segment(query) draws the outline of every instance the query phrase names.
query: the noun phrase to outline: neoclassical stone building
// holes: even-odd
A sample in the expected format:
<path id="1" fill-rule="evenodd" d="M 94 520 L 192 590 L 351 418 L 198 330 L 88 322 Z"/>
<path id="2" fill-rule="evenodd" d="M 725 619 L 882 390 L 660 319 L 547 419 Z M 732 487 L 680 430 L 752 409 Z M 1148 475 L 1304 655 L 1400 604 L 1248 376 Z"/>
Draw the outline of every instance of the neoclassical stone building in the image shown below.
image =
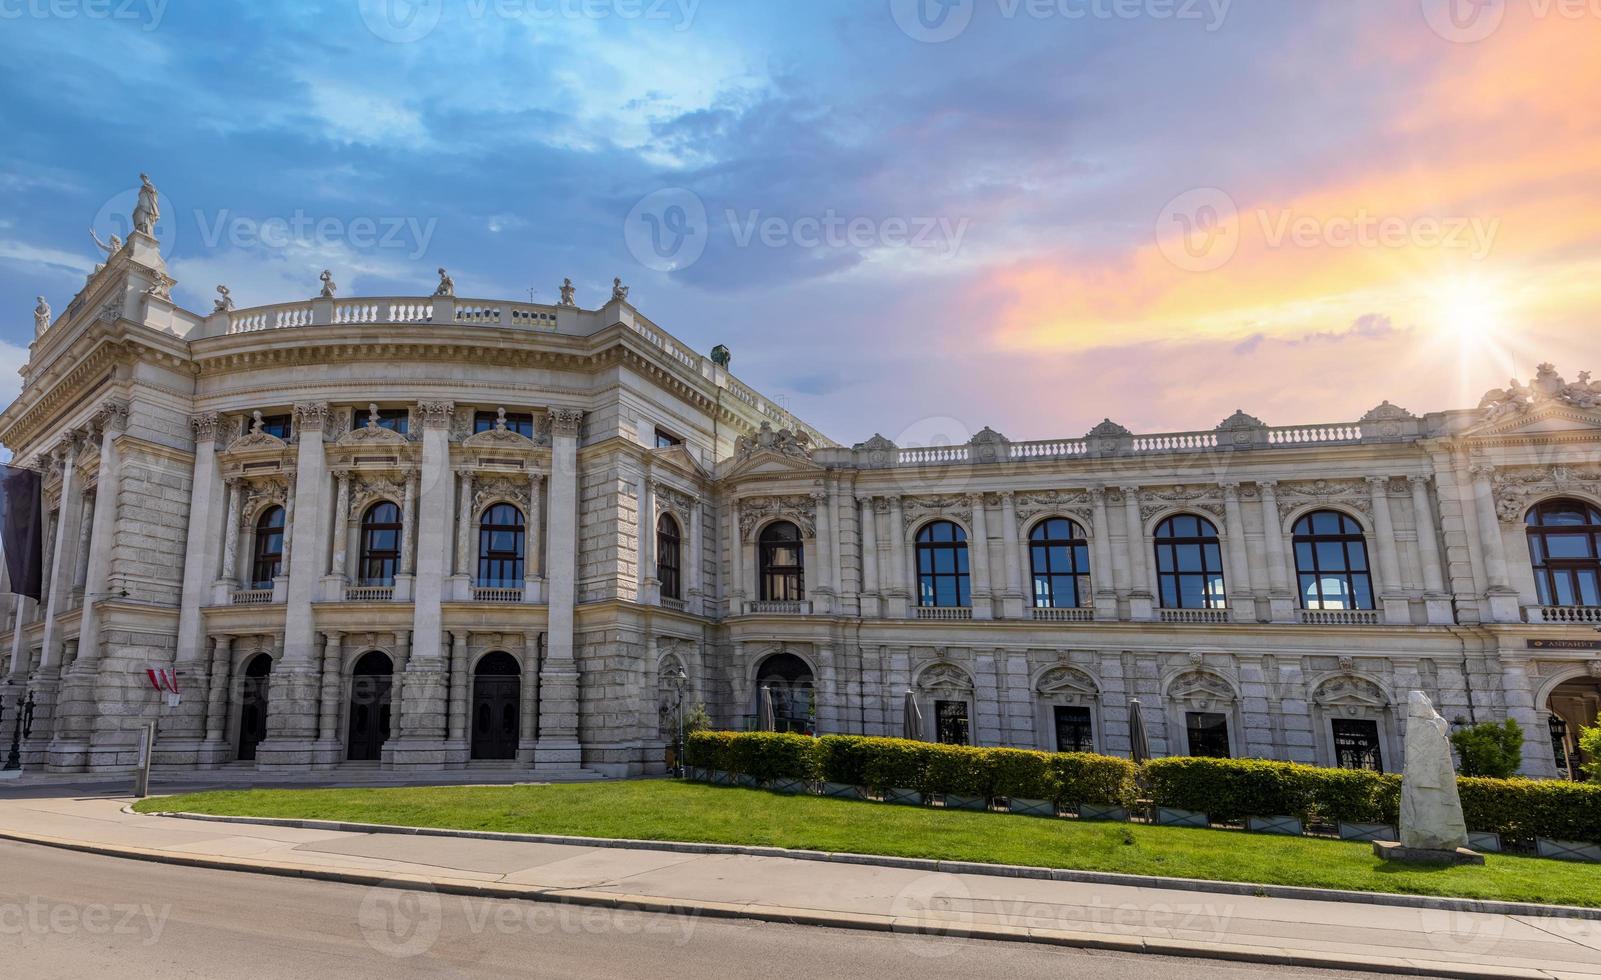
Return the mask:
<path id="1" fill-rule="evenodd" d="M 1238 412 L 1212 430 L 1139 436 L 1108 420 L 1083 437 L 1016 443 L 987 428 L 965 445 L 910 449 L 880 438 L 838 446 L 730 375 L 728 352 L 694 353 L 635 310 L 621 284 L 598 310 L 578 307 L 568 286 L 559 305 L 457 298 L 447 275 L 432 297 L 342 299 L 328 280 L 317 298 L 237 310 L 224 290 L 209 315 L 176 307 L 157 244 L 146 229 L 117 247 L 59 318 L 42 305 L 21 395 L 0 417 L 0 440 L 45 478 L 45 600 L 7 599 L 4 752 L 19 714 L 32 713 L 20 750 L 25 766 L 63 772 L 130 766 L 139 724 L 157 719 L 161 764 L 288 771 L 332 767 L 581 769 L 616 775 L 661 771 L 679 705 L 703 703 L 719 724 L 754 725 L 768 688 L 777 724 L 806 731 L 900 734 L 910 691 L 930 740 L 1128 753 L 1130 702 L 1137 699 L 1156 754 L 1220 754 L 1397 768 L 1406 691 L 1423 689 L 1451 720 L 1517 719 L 1526 731 L 1525 772 L 1567 774 L 1579 726 L 1594 723 L 1601 694 L 1601 384 L 1564 381 L 1551 367 L 1470 409 L 1415 415 L 1386 401 L 1356 422 L 1283 427 Z M 159 697 L 144 671 L 176 668 L 182 703 Z"/>

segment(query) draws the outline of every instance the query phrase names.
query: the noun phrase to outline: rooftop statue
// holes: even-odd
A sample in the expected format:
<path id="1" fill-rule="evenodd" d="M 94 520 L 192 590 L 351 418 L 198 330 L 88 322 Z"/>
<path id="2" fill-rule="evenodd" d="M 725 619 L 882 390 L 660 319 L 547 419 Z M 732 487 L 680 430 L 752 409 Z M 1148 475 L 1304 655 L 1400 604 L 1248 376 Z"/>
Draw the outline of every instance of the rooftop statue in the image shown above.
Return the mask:
<path id="1" fill-rule="evenodd" d="M 235 305 L 228 287 L 224 285 L 219 285 L 215 288 L 220 297 L 214 301 L 214 308 L 213 313 L 219 313 L 230 312 L 235 309 Z"/>
<path id="2" fill-rule="evenodd" d="M 334 298 L 337 290 L 337 286 L 332 277 L 331 270 L 324 270 L 319 277 L 322 284 L 320 296 L 323 298 Z"/>
<path id="3" fill-rule="evenodd" d="M 574 299 L 575 287 L 570 277 L 564 279 L 560 288 L 560 305 L 571 307 L 576 305 Z"/>
<path id="4" fill-rule="evenodd" d="M 52 318 L 52 311 L 44 296 L 38 296 L 36 308 L 34 312 L 36 337 L 40 335 L 51 326 Z"/>
<path id="5" fill-rule="evenodd" d="M 612 297 L 613 301 L 628 301 L 629 287 L 624 285 L 619 277 L 615 277 L 613 286 Z"/>
<path id="6" fill-rule="evenodd" d="M 123 241 L 117 234 L 111 234 L 109 241 L 102 241 L 91 226 L 89 230 L 92 238 L 99 249 L 106 253 L 107 262 L 123 248 Z M 98 272 L 104 267 L 104 263 L 96 264 L 94 272 Z"/>
<path id="7" fill-rule="evenodd" d="M 141 185 L 136 206 L 132 218 L 135 232 L 154 238 L 156 225 L 160 219 L 159 198 L 158 191 L 146 173 L 140 173 Z"/>
<path id="8" fill-rule="evenodd" d="M 1524 384 L 1515 379 L 1510 380 L 1507 388 L 1493 389 L 1485 394 L 1479 405 L 1479 409 L 1488 421 L 1496 421 L 1510 416 L 1523 415 L 1539 404 L 1560 403 L 1587 410 L 1601 409 L 1601 384 L 1591 380 L 1591 371 L 1581 372 L 1576 383 L 1568 383 L 1549 362 L 1537 367 L 1537 375 L 1530 384 Z"/>
<path id="9" fill-rule="evenodd" d="M 435 291 L 434 295 L 438 297 L 455 297 L 455 288 L 453 279 L 447 272 L 445 268 L 441 267 L 437 270 L 440 278 L 439 284 Z"/>

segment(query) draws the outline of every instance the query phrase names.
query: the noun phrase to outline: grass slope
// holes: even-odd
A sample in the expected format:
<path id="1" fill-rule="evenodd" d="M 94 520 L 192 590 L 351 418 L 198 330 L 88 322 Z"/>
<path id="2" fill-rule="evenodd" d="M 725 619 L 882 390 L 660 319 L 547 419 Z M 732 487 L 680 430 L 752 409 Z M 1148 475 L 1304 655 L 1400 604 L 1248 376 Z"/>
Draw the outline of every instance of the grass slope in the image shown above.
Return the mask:
<path id="1" fill-rule="evenodd" d="M 240 791 L 212 792 L 139 801 L 137 810 L 338 820 L 426 827 L 640 839 L 727 843 L 1038 866 L 1177 877 L 1601 907 L 1601 873 L 1593 866 L 1513 856 L 1488 855 L 1486 866 L 1439 868 L 1400 865 L 1377 860 L 1368 844 L 1247 834 L 1242 832 L 1099 823 L 897 806 L 664 781 L 630 781 L 568 785 Z"/>

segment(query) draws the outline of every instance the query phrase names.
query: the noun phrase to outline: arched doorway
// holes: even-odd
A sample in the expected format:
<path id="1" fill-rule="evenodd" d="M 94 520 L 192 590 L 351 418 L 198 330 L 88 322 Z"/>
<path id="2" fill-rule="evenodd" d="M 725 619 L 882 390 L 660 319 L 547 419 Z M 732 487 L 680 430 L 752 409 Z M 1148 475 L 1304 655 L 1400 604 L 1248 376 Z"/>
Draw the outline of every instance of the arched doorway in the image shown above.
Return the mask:
<path id="1" fill-rule="evenodd" d="M 504 652 L 492 652 L 481 659 L 474 670 L 471 757 L 475 760 L 510 760 L 515 758 L 520 734 L 520 669 L 516 659 Z"/>
<path id="2" fill-rule="evenodd" d="M 1555 764 L 1560 777 L 1576 779 L 1583 779 L 1582 766 L 1591 760 L 1579 750 L 1579 737 L 1582 729 L 1596 726 L 1601 708 L 1601 677 L 1588 677 L 1569 680 L 1557 686 L 1549 696 L 1547 707 L 1550 712 L 1551 738 Z"/>
<path id="3" fill-rule="evenodd" d="M 777 653 L 766 658 L 759 667 L 756 678 L 755 728 L 762 727 L 761 691 L 764 687 L 771 692 L 776 731 L 815 734 L 814 678 L 810 666 L 799 657 L 788 653 Z"/>
<path id="4" fill-rule="evenodd" d="M 254 761 L 257 757 L 257 745 L 266 738 L 269 684 L 272 661 L 270 654 L 262 653 L 252 658 L 246 666 L 242 680 L 240 722 L 237 758 L 241 761 Z"/>
<path id="5" fill-rule="evenodd" d="M 393 665 L 389 657 L 377 650 L 363 655 L 354 666 L 350 690 L 348 743 L 347 758 L 351 761 L 375 761 L 381 758 L 382 747 L 390 732 Z"/>

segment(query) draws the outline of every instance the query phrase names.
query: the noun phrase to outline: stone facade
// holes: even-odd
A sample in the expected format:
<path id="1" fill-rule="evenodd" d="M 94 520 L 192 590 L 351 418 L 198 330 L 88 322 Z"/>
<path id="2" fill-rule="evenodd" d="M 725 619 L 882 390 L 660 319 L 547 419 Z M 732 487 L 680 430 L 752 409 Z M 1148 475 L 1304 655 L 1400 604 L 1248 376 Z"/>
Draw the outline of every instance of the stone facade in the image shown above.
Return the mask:
<path id="1" fill-rule="evenodd" d="M 1451 722 L 1517 718 L 1527 733 L 1525 772 L 1557 775 L 1551 704 L 1592 718 L 1601 680 L 1596 605 L 1541 605 L 1523 524 L 1531 507 L 1557 498 L 1601 506 L 1601 389 L 1543 368 L 1533 383 L 1490 393 L 1478 408 L 1416 415 L 1385 402 L 1357 422 L 1276 428 L 1240 412 L 1213 429 L 1141 436 L 1107 420 L 1083 437 L 1019 443 L 989 429 L 958 447 L 837 446 L 653 324 L 620 296 L 594 310 L 450 296 L 313 300 L 200 314 L 176 307 L 155 241 L 136 231 L 33 344 L 20 398 L 0 416 L 0 440 L 46 477 L 45 600 L 6 599 L 5 740 L 22 704 L 33 704 L 23 764 L 61 772 L 127 768 L 139 724 L 159 721 L 158 762 L 187 768 L 242 764 L 278 772 L 361 764 L 420 770 L 491 765 L 628 774 L 661 771 L 681 705 L 703 704 L 720 725 L 753 724 L 764 687 L 777 692 L 785 723 L 813 731 L 900 735 L 907 691 L 920 701 L 927 738 L 961 736 L 977 744 L 1129 752 L 1130 700 L 1138 699 L 1155 754 L 1187 754 L 1211 737 L 1232 754 L 1333 765 L 1343 759 L 1334 732 L 1358 722 L 1387 769 L 1399 768 L 1408 691 L 1422 690 Z M 1357 526 L 1372 598 L 1357 608 L 1306 608 L 1293 538 L 1301 517 L 1332 510 Z M 1165 601 L 1154 535 L 1174 515 L 1200 516 L 1216 533 L 1218 600 L 1200 609 Z M 1087 584 L 1075 603 L 1037 604 L 1030 534 L 1049 518 L 1067 518 L 1081 534 Z M 934 521 L 951 521 L 965 538 L 966 602 L 925 606 L 917 536 Z M 762 533 L 781 521 L 799 532 L 799 590 L 764 595 Z M 497 504 L 517 512 L 523 561 L 512 580 L 480 561 Z M 172 705 L 149 687 L 146 668 L 175 667 L 183 697 Z"/>

